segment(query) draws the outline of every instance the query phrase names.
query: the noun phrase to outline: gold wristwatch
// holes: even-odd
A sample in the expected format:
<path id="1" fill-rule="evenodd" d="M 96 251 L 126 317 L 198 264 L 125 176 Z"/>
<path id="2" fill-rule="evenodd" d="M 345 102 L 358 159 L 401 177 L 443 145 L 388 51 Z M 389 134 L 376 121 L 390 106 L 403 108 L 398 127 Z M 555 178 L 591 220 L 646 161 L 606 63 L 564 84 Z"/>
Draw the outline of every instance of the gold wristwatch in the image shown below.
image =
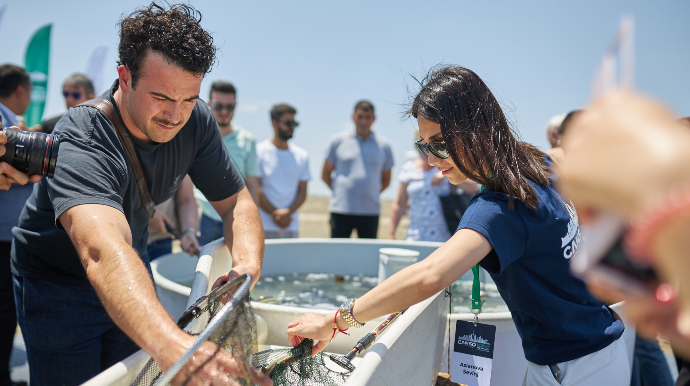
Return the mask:
<path id="1" fill-rule="evenodd" d="M 360 323 L 355 320 L 351 312 L 352 309 L 355 303 L 355 299 L 350 299 L 342 304 L 339 309 L 340 313 L 345 320 L 350 326 L 358 328 L 365 326 L 363 323 Z"/>

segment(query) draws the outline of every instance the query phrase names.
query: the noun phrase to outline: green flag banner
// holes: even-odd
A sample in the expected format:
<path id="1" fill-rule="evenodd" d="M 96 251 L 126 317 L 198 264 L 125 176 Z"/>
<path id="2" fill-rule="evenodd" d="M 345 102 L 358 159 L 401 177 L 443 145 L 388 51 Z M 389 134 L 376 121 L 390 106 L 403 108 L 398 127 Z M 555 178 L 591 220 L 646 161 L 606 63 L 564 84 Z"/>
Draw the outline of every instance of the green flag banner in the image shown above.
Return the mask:
<path id="1" fill-rule="evenodd" d="M 37 31 L 30 40 L 26 53 L 25 62 L 25 67 L 30 75 L 32 85 L 31 102 L 24 116 L 25 124 L 29 127 L 40 123 L 43 114 L 47 92 L 50 46 L 50 37 L 52 24 L 48 24 Z"/>

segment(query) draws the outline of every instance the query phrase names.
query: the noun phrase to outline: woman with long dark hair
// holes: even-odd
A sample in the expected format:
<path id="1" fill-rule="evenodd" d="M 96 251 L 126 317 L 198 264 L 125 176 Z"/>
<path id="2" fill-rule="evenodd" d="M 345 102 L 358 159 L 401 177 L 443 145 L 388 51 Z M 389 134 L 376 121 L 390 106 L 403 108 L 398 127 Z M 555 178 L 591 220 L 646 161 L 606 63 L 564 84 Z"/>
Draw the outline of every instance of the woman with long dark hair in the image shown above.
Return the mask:
<path id="1" fill-rule="evenodd" d="M 454 65 L 436 70 L 425 78 L 409 112 L 418 122 L 421 138 L 417 145 L 428 157 L 429 164 L 435 166 L 455 185 L 469 178 L 484 185 L 484 190 L 475 196 L 451 239 L 425 259 L 397 273 L 355 301 L 346 302 L 335 315 L 325 316 L 306 314 L 290 323 L 287 335 L 294 346 L 304 338 L 319 340 L 312 352 L 324 350 L 334 331 L 332 325 L 335 316 L 339 328 L 351 327 L 411 306 L 437 293 L 450 285 L 475 264 L 479 264 L 490 273 L 510 311 L 521 338 L 528 366 L 523 385 L 629 385 L 630 373 L 625 345 L 621 339 L 623 324 L 610 309 L 589 294 L 583 282 L 569 272 L 569 259 L 576 251 L 581 239 L 576 211 L 571 204 L 564 202 L 554 189 L 551 162 L 541 150 L 516 139 L 498 102 L 483 81 L 473 71 Z"/>

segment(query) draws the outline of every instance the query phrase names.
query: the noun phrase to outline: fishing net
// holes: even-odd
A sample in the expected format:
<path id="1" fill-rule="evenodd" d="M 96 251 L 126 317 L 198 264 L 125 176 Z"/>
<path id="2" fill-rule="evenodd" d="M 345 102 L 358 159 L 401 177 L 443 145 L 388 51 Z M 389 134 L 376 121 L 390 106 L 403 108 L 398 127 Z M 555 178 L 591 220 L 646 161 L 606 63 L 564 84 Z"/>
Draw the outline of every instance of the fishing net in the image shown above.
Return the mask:
<path id="1" fill-rule="evenodd" d="M 338 365 L 322 352 L 311 358 L 311 353 L 313 341 L 306 338 L 301 344 L 293 348 L 267 350 L 253 355 L 252 364 L 254 366 L 272 379 L 274 386 L 337 386 L 344 385 L 352 370 Z"/>
<path id="2" fill-rule="evenodd" d="M 134 386 L 166 385 L 177 375 L 174 383 L 183 385 L 202 384 L 210 384 L 209 376 L 204 367 L 210 364 L 213 358 L 219 355 L 227 355 L 220 351 L 225 350 L 234 357 L 237 368 L 236 373 L 242 375 L 229 377 L 241 385 L 252 385 L 251 375 L 254 370 L 251 366 L 251 357 L 257 350 L 257 329 L 253 311 L 249 299 L 249 288 L 252 280 L 250 275 L 243 275 L 232 280 L 201 298 L 182 315 L 177 324 L 189 334 L 198 337 L 194 345 L 163 375 L 153 358 L 148 362 L 132 384 Z M 190 360 L 200 364 L 192 371 L 187 371 L 186 365 Z M 202 351 L 196 350 L 204 344 Z"/>

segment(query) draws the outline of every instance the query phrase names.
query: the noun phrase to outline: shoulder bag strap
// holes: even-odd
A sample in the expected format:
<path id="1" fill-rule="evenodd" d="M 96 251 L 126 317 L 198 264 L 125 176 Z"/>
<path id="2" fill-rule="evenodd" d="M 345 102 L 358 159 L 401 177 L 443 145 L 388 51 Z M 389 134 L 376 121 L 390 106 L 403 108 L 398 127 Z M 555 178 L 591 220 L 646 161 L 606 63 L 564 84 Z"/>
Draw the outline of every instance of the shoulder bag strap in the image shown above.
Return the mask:
<path id="1" fill-rule="evenodd" d="M 80 106 L 88 106 L 96 108 L 105 114 L 113 124 L 120 140 L 126 152 L 134 172 L 140 195 L 145 208 L 150 217 L 153 218 L 155 211 L 155 205 L 150 194 L 144 171 L 137 151 L 133 141 L 129 133 L 125 128 L 124 124 L 121 118 L 110 101 L 103 99 L 93 99 L 80 104 Z"/>

